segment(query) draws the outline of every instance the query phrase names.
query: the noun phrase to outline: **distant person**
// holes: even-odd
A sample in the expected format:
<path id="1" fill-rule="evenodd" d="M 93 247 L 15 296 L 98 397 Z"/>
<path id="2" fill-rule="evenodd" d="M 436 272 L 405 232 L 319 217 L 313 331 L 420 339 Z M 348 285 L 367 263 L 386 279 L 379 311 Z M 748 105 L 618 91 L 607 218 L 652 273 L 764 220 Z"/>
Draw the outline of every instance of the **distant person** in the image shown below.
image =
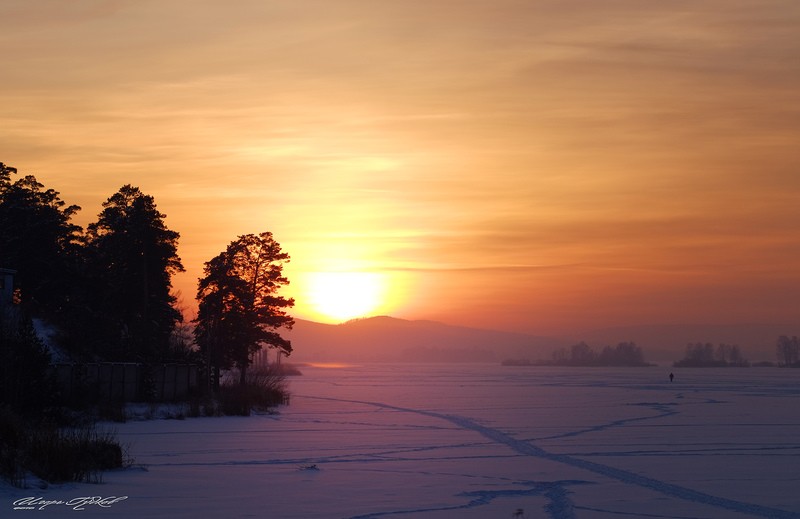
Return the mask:
<path id="1" fill-rule="evenodd" d="M 669 376 L 670 382 L 672 383 L 674 378 L 674 374 L 672 373 L 670 373 Z"/>

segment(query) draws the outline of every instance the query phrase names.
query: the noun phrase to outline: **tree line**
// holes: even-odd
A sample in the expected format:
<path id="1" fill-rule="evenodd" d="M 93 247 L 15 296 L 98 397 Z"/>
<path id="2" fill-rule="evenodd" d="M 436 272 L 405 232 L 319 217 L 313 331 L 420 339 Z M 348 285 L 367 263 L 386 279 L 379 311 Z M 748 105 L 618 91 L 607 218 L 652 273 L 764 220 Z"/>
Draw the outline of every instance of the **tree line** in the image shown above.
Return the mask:
<path id="1" fill-rule="evenodd" d="M 173 276 L 185 270 L 178 253 L 179 233 L 169 228 L 153 197 L 127 183 L 105 201 L 97 218 L 84 229 L 72 221 L 81 208 L 64 202 L 57 191 L 45 187 L 32 175 L 19 175 L 17 169 L 0 163 L 0 268 L 14 270 L 13 306 L 3 310 L 1 361 L 16 359 L 12 337 L 29 337 L 31 318 L 40 318 L 58 330 L 54 340 L 75 361 L 105 361 L 146 363 L 191 362 L 204 364 L 215 377 L 214 385 L 218 385 L 220 370 L 239 367 L 243 381 L 253 353 L 262 347 L 276 348 L 288 355 L 293 350 L 290 342 L 279 335 L 279 328 L 291 328 L 294 319 L 286 312 L 295 302 L 277 294 L 280 288 L 290 283 L 281 270 L 290 259 L 270 232 L 238 236 L 221 253 L 204 264 L 204 276 L 198 283 L 199 311 L 192 334 L 187 335 L 183 314 L 172 285 Z"/>
<path id="2" fill-rule="evenodd" d="M 684 358 L 674 363 L 674 367 L 749 367 L 751 363 L 745 357 L 739 345 L 731 345 L 723 343 L 717 344 L 697 342 L 687 344 Z M 783 335 L 778 337 L 775 350 L 777 362 L 761 361 L 751 365 L 755 366 L 800 367 L 800 339 L 796 336 L 787 336 Z"/>
<path id="3" fill-rule="evenodd" d="M 568 348 L 559 348 L 552 353 L 552 364 L 567 366 L 645 366 L 649 365 L 644 361 L 643 349 L 632 342 L 621 342 L 614 346 L 608 345 L 598 352 L 586 343 L 582 341 Z"/>
<path id="4" fill-rule="evenodd" d="M 550 360 L 508 359 L 502 361 L 502 365 L 515 366 L 540 365 L 573 366 L 650 366 L 644 359 L 643 350 L 633 342 L 622 342 L 613 347 L 609 345 L 598 351 L 582 341 L 569 347 L 562 347 L 553 351 Z M 742 350 L 738 345 L 722 343 L 715 345 L 709 342 L 687 343 L 683 359 L 673 362 L 673 367 L 748 367 L 752 364 L 746 359 Z M 796 336 L 780 336 L 777 340 L 776 347 L 777 367 L 800 367 L 800 339 Z M 751 365 L 756 366 L 776 366 L 774 362 L 762 361 Z"/>
<path id="5" fill-rule="evenodd" d="M 531 365 L 568 366 L 600 366 L 604 367 L 619 366 L 627 367 L 646 366 L 651 365 L 645 362 L 643 350 L 633 342 L 621 342 L 614 346 L 608 345 L 598 352 L 586 343 L 582 341 L 568 348 L 562 347 L 557 349 L 553 352 L 550 360 L 531 361 L 527 359 L 506 359 L 501 363 L 508 366 Z"/>
<path id="6" fill-rule="evenodd" d="M 684 358 L 674 363 L 674 367 L 746 367 L 751 364 L 744 357 L 741 350 L 738 345 L 732 345 L 721 343 L 715 346 L 711 343 L 704 343 L 699 342 L 687 344 Z"/>
<path id="7" fill-rule="evenodd" d="M 800 339 L 796 336 L 781 336 L 777 339 L 776 348 L 776 353 L 778 364 L 779 366 L 788 367 L 800 367 Z"/>

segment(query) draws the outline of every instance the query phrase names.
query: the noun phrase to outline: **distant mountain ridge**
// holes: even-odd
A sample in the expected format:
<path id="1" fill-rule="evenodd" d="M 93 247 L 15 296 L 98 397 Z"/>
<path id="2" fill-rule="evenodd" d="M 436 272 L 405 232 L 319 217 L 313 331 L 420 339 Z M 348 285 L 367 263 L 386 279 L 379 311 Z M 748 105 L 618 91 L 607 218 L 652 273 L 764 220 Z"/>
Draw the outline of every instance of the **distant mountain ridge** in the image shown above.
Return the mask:
<path id="1" fill-rule="evenodd" d="M 800 326 L 765 324 L 733 325 L 648 325 L 608 328 L 555 337 L 455 326 L 433 321 L 409 320 L 382 316 L 354 320 L 340 324 L 327 324 L 298 319 L 293 329 L 285 334 L 292 341 L 294 349 L 292 360 L 302 362 L 498 362 L 507 359 L 550 359 L 554 350 L 583 341 L 597 348 L 631 340 L 643 349 L 646 362 L 670 362 L 682 359 L 687 343 L 705 342 L 735 344 L 740 346 L 746 358 L 752 361 L 775 360 L 775 343 L 779 335 L 800 335 Z"/>
<path id="2" fill-rule="evenodd" d="M 338 362 L 498 362 L 510 356 L 534 358 L 549 357 L 552 350 L 566 344 L 562 339 L 517 333 L 454 326 L 432 321 L 414 321 L 382 316 L 355 320 L 340 324 L 332 325 L 297 319 L 294 328 L 285 335 L 292 341 L 295 352 L 291 359 L 299 361 Z"/>

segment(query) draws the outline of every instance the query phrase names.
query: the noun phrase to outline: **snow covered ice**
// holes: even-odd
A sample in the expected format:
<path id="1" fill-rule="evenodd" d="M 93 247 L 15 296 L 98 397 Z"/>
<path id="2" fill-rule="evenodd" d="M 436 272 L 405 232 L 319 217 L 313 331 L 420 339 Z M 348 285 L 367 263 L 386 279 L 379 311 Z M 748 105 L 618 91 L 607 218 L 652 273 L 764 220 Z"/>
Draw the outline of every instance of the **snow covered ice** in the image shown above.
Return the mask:
<path id="1" fill-rule="evenodd" d="M 367 365 L 335 368 L 305 367 L 303 376 L 290 378 L 291 404 L 275 414 L 238 418 L 204 418 L 129 422 L 113 426 L 135 460 L 133 468 L 105 473 L 101 485 L 74 484 L 24 489 L 2 486 L 2 517 L 73 517 L 77 514 L 99 517 L 208 518 L 266 517 L 271 518 L 618 518 L 730 519 L 750 517 L 800 518 L 800 383 L 800 371 L 772 369 L 681 369 L 672 384 L 665 368 L 573 368 L 460 365 Z M 106 508 L 95 506 L 77 512 L 64 505 L 47 506 L 42 510 L 13 510 L 13 501 L 27 497 L 66 501 L 81 496 L 128 497 Z"/>

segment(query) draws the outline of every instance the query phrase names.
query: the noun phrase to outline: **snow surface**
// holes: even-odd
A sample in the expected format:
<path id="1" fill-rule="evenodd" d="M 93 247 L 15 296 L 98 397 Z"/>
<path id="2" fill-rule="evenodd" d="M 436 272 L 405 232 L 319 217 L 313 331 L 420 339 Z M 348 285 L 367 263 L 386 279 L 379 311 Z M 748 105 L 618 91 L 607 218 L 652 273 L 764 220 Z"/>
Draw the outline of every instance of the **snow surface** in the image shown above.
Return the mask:
<path id="1" fill-rule="evenodd" d="M 136 460 L 133 468 L 105 473 L 101 485 L 73 484 L 24 489 L 0 486 L 0 517 L 311 518 L 671 518 L 675 519 L 800 518 L 800 370 L 758 369 L 677 369 L 675 383 L 669 383 L 666 368 L 601 369 L 456 365 L 366 365 L 334 368 L 306 367 L 303 376 L 291 378 L 292 401 L 277 414 L 238 418 L 204 418 L 129 422 L 113 426 Z M 14 510 L 13 501 L 27 497 L 66 501 L 83 496 L 128 497 L 106 508 L 88 504 L 82 512 L 60 503 L 39 510 Z"/>

